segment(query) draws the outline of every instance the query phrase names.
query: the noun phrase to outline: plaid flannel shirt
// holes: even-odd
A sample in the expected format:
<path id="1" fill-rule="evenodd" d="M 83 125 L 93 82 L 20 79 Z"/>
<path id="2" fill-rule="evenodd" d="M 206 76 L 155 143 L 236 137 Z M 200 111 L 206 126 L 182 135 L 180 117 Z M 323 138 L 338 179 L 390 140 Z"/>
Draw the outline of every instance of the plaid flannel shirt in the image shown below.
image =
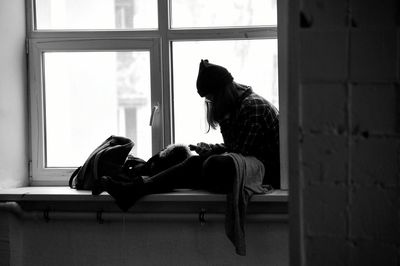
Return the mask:
<path id="1" fill-rule="evenodd" d="M 241 97 L 238 103 L 239 110 L 234 117 L 229 117 L 219 123 L 224 142 L 225 148 L 229 152 L 239 153 L 246 156 L 253 156 L 260 160 L 265 165 L 265 175 L 263 183 L 272 185 L 275 189 L 279 187 L 280 180 L 279 169 L 280 171 L 279 160 L 279 114 L 277 109 L 265 99 L 255 93 L 249 87 Z"/>

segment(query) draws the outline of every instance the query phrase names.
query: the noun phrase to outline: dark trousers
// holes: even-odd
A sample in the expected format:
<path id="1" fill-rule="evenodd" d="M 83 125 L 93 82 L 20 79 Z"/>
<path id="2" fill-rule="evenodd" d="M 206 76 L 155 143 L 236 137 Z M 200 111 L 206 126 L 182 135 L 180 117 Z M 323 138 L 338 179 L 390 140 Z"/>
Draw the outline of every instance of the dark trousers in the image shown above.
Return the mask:
<path id="1" fill-rule="evenodd" d="M 192 156 L 181 163 L 178 164 L 153 176 L 144 178 L 144 186 L 147 194 L 167 192 L 177 188 L 200 189 L 207 190 L 214 193 L 226 193 L 232 190 L 232 184 L 235 172 L 235 168 L 234 163 L 231 157 L 224 155 L 212 155 L 207 157 L 199 156 Z"/>
<path id="2" fill-rule="evenodd" d="M 101 181 L 103 189 L 113 196 L 117 204 L 123 211 L 127 211 L 139 199 L 144 196 L 149 194 L 170 192 L 176 189 L 182 188 L 193 189 L 201 189 L 216 193 L 227 193 L 232 191 L 233 181 L 235 173 L 235 166 L 232 158 L 224 155 L 212 155 L 208 157 L 198 156 L 192 156 L 182 162 L 152 176 L 147 177 L 124 175 L 119 178 L 115 177 L 111 178 L 102 178 Z"/>

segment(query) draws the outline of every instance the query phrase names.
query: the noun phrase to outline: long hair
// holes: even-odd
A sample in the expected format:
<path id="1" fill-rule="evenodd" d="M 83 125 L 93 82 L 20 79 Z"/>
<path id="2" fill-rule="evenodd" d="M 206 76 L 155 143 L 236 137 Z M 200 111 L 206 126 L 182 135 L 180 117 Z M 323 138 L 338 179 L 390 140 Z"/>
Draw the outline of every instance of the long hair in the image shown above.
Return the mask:
<path id="1" fill-rule="evenodd" d="M 238 96 L 238 92 L 235 81 L 217 91 L 213 96 L 213 101 L 205 100 L 206 108 L 206 114 L 208 126 L 208 133 L 210 130 L 210 128 L 216 129 L 220 121 L 224 119 L 228 115 L 235 115 L 236 111 L 236 105 Z"/>

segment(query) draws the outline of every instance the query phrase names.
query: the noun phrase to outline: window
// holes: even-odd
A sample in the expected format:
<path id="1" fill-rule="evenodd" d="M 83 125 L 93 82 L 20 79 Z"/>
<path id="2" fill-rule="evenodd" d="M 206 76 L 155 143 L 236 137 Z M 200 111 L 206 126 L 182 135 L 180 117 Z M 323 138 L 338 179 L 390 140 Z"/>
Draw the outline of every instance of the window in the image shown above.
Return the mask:
<path id="1" fill-rule="evenodd" d="M 237 82 L 252 86 L 255 91 L 268 99 L 279 108 L 277 22 L 277 0 L 226 0 L 222 1 L 198 0 L 81 0 L 78 6 L 74 0 L 29 0 L 27 11 L 29 24 L 28 39 L 29 49 L 31 138 L 32 148 L 31 185 L 54 184 L 65 185 L 74 169 L 83 163 L 92 150 L 111 134 L 127 136 L 136 143 L 131 153 L 145 160 L 170 143 L 223 142 L 218 130 L 207 133 L 203 100 L 196 93 L 196 80 L 200 59 L 208 59 L 229 69 Z"/>
<path id="2" fill-rule="evenodd" d="M 224 66 L 229 66 L 229 70 L 237 82 L 252 86 L 255 91 L 270 101 L 279 108 L 277 72 L 277 44 L 276 39 L 256 39 L 252 40 L 238 40 L 174 41 L 172 44 L 173 55 L 172 60 L 174 69 L 173 73 L 174 103 L 174 125 L 175 141 L 179 143 L 197 143 L 199 139 L 211 143 L 222 143 L 222 137 L 219 130 L 211 130 L 206 134 L 208 127 L 206 120 L 204 108 L 204 103 L 200 101 L 196 92 L 195 83 L 197 77 L 199 62 L 198 55 L 206 54 L 212 62 L 217 62 Z M 195 119 L 189 119 L 188 114 L 189 112 Z M 196 51 L 195 55 L 190 51 Z M 270 62 L 268 65 L 264 62 Z"/>
<path id="3" fill-rule="evenodd" d="M 78 2 L 74 0 L 63 0 L 59 1 L 49 0 L 36 0 L 34 3 L 34 29 L 39 31 L 48 30 L 117 30 L 121 29 L 130 30 L 147 29 L 145 30 L 157 29 L 158 20 L 157 13 L 157 0 L 83 0 Z"/>
<path id="4" fill-rule="evenodd" d="M 82 151 L 90 151 L 103 140 L 106 135 L 115 132 L 126 135 L 132 139 L 138 140 L 133 149 L 134 153 L 143 157 L 151 157 L 151 135 L 150 126 L 140 127 L 136 125 L 146 125 L 149 120 L 141 121 L 141 119 L 149 117 L 150 103 L 151 99 L 150 74 L 150 51 L 142 51 L 123 51 L 57 52 L 43 52 L 44 74 L 44 100 L 45 106 L 44 115 L 45 119 L 44 133 L 46 137 L 45 148 L 46 160 L 46 167 L 73 167 L 81 164 L 86 158 Z"/>

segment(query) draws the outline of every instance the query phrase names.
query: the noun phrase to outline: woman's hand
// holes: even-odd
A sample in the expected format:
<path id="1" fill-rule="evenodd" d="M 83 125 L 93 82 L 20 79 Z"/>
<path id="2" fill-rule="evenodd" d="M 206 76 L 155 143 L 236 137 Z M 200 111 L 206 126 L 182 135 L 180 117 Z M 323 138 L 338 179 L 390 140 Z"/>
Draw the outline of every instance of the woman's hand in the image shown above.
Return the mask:
<path id="1" fill-rule="evenodd" d="M 194 151 L 201 156 L 205 156 L 205 157 L 209 156 L 213 154 L 220 154 L 226 151 L 223 145 L 221 144 L 209 144 L 202 142 L 201 142 L 194 145 L 189 145 L 190 150 Z"/>
<path id="2" fill-rule="evenodd" d="M 201 142 L 194 145 L 189 145 L 190 150 L 192 150 L 196 152 L 196 153 L 200 155 L 204 155 L 212 150 L 212 147 L 213 145 L 202 142 Z"/>

